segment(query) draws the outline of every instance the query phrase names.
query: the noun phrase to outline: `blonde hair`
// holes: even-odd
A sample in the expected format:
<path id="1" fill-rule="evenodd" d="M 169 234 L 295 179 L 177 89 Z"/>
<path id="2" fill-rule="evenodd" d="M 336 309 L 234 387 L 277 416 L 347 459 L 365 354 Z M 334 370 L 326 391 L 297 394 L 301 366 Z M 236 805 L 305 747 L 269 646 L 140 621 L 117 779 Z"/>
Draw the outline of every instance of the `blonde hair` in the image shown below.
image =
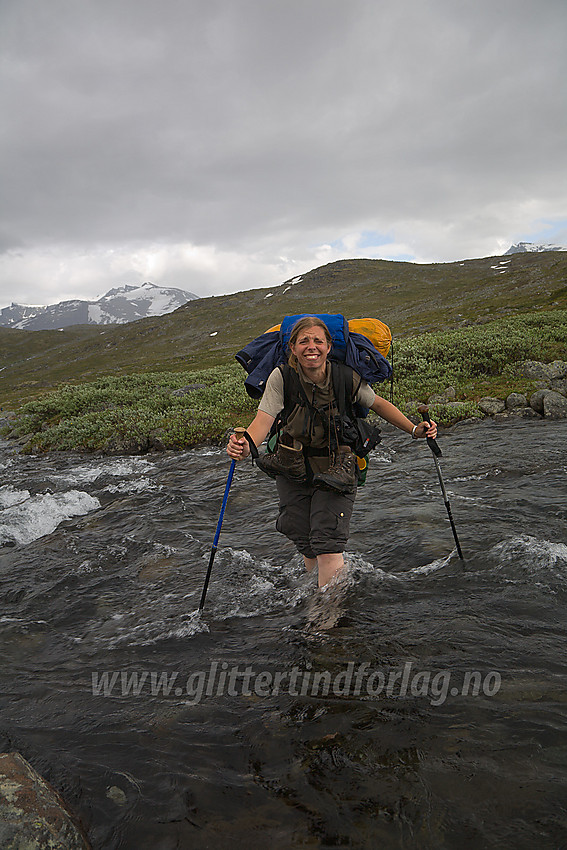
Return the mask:
<path id="1" fill-rule="evenodd" d="M 328 344 L 332 346 L 332 337 L 325 323 L 319 318 L 315 316 L 306 316 L 298 320 L 293 327 L 288 342 L 289 355 L 288 360 L 289 365 L 297 371 L 297 359 L 291 350 L 291 346 L 295 344 L 300 334 L 305 330 L 314 326 L 320 327 L 323 331 Z"/>

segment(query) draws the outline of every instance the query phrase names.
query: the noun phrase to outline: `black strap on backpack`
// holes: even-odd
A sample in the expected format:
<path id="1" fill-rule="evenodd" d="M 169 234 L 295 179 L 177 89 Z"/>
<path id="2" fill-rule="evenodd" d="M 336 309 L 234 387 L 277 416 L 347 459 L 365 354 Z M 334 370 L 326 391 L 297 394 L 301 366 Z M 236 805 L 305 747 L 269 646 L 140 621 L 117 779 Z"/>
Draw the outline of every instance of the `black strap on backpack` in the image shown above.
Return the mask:
<path id="1" fill-rule="evenodd" d="M 340 366 L 337 362 L 331 360 L 331 370 L 333 387 L 339 415 L 343 416 L 346 414 L 349 418 L 353 420 L 357 418 L 355 412 L 353 399 L 359 389 L 361 382 L 361 378 L 357 374 L 358 382 L 355 388 L 355 375 L 354 371 L 351 367 L 344 365 Z"/>
<path id="2" fill-rule="evenodd" d="M 358 383 L 354 388 L 354 370 L 350 367 L 330 360 L 333 389 L 338 410 L 341 415 L 345 414 L 355 416 L 353 398 L 358 390 L 362 379 L 358 376 Z M 282 419 L 285 421 L 297 404 L 304 405 L 312 412 L 319 412 L 308 398 L 297 371 L 287 364 L 280 364 L 279 368 L 282 372 L 284 388 L 284 406 L 282 410 Z"/>
<path id="3" fill-rule="evenodd" d="M 338 416 L 334 417 L 333 426 L 330 430 L 331 443 L 342 443 L 352 446 L 354 452 L 362 458 L 380 441 L 380 432 L 378 428 L 357 415 L 357 404 L 353 401 L 363 379 L 350 367 L 331 360 L 331 375 Z M 271 436 L 278 434 L 297 405 L 305 408 L 305 426 L 307 431 L 311 417 L 319 417 L 326 428 L 330 428 L 328 417 L 309 400 L 296 370 L 285 363 L 279 366 L 282 373 L 284 389 L 284 406 L 272 428 Z M 321 450 L 307 447 L 303 451 L 308 455 L 321 454 Z"/>
<path id="4" fill-rule="evenodd" d="M 381 440 L 380 429 L 358 413 L 357 408 L 358 404 L 354 400 L 362 379 L 349 366 L 343 366 L 331 361 L 333 380 L 333 387 L 340 415 L 340 426 L 342 438 L 345 444 L 349 445 L 358 457 L 365 457 Z"/>

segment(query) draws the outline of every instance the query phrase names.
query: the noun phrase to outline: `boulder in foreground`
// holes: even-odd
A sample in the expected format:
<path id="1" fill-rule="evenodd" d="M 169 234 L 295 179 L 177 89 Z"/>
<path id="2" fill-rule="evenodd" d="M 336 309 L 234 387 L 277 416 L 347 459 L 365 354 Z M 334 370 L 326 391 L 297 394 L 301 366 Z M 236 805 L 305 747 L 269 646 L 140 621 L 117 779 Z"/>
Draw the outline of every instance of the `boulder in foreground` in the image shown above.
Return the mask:
<path id="1" fill-rule="evenodd" d="M 58 794 L 31 766 L 18 752 L 0 755 L 0 847 L 31 850 L 90 850 L 90 846 L 77 823 Z"/>

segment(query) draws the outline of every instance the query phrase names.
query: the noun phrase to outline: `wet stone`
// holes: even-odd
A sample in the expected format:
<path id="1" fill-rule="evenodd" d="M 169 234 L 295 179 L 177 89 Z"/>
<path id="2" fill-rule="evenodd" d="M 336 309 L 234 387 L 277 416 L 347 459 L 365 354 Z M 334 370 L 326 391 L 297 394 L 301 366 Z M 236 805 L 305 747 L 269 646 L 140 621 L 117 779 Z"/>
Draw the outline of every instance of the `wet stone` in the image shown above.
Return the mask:
<path id="1" fill-rule="evenodd" d="M 524 419 L 540 419 L 542 418 L 535 410 L 528 406 L 524 407 L 519 407 L 505 410 L 501 413 L 495 414 L 493 418 L 496 423 L 502 423 L 521 418 Z"/>
<path id="2" fill-rule="evenodd" d="M 137 455 L 147 453 L 150 447 L 148 437 L 139 437 L 132 435 L 121 435 L 115 434 L 109 438 L 106 445 L 103 450 L 104 454 L 113 455 Z"/>
<path id="3" fill-rule="evenodd" d="M 28 850 L 90 850 L 90 846 L 77 823 L 58 794 L 31 766 L 19 753 L 0 754 L 0 848 L 24 848 Z"/>
<path id="4" fill-rule="evenodd" d="M 513 415 L 518 416 L 525 419 L 541 419 L 542 417 L 539 413 L 530 406 L 526 406 L 528 407 L 514 409 L 512 412 Z"/>
<path id="5" fill-rule="evenodd" d="M 155 429 L 150 432 L 148 440 L 150 450 L 153 451 L 165 452 L 167 450 L 163 439 L 164 434 L 163 429 Z"/>
<path id="6" fill-rule="evenodd" d="M 110 786 L 107 790 L 106 795 L 109 799 L 113 801 L 116 805 L 122 806 L 126 805 L 127 799 L 125 792 L 117 786 Z"/>

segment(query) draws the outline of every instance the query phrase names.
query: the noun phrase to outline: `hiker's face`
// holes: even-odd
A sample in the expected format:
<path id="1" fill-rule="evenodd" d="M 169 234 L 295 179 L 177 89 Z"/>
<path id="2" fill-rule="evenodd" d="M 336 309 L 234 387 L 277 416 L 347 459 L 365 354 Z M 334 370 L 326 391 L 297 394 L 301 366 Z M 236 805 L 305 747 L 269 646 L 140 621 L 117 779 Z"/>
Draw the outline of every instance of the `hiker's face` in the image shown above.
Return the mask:
<path id="1" fill-rule="evenodd" d="M 313 326 L 306 329 L 300 333 L 295 343 L 291 345 L 291 349 L 303 369 L 320 369 L 325 366 L 328 354 L 332 346 L 327 341 L 325 334 L 322 328 L 318 326 Z"/>

